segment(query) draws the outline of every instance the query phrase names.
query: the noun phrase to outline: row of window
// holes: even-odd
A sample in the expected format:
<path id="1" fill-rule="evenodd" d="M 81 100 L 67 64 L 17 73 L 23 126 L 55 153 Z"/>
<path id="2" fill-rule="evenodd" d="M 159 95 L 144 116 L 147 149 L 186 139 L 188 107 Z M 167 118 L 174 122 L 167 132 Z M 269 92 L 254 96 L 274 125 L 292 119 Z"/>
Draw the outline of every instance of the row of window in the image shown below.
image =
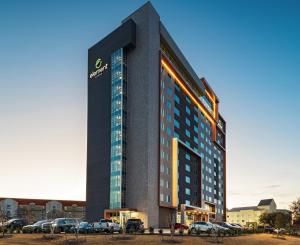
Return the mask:
<path id="1" fill-rule="evenodd" d="M 171 202 L 171 198 L 170 195 L 166 194 L 168 195 L 161 193 L 160 196 L 160 200 L 161 202 L 165 202 L 170 203 Z"/>

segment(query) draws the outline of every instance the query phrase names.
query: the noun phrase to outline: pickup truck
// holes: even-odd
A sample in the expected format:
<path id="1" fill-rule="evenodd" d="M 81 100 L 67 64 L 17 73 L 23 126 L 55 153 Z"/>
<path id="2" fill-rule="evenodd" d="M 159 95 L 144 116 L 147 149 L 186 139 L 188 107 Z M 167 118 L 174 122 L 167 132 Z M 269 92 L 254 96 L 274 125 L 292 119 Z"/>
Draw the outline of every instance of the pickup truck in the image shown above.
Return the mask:
<path id="1" fill-rule="evenodd" d="M 98 222 L 94 222 L 93 225 L 93 227 L 95 232 L 117 232 L 121 233 L 121 229 L 119 223 L 116 222 L 110 219 L 102 219 Z"/>

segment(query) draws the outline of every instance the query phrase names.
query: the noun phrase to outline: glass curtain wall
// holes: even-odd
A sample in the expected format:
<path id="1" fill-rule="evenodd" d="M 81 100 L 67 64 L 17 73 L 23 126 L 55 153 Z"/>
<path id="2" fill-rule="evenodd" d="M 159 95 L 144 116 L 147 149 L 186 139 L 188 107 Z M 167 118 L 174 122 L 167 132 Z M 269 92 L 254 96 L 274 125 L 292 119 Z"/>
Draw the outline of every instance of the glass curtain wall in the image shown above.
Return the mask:
<path id="1" fill-rule="evenodd" d="M 126 56 L 123 48 L 122 48 L 115 51 L 111 56 L 111 83 L 112 87 L 111 98 L 111 162 L 110 191 L 110 208 L 112 209 L 121 208 L 125 206 L 125 194 L 126 188 L 125 184 L 126 182 L 125 178 L 126 156 L 126 123 L 127 113 L 126 109 L 127 99 L 127 92 L 126 69 Z"/>

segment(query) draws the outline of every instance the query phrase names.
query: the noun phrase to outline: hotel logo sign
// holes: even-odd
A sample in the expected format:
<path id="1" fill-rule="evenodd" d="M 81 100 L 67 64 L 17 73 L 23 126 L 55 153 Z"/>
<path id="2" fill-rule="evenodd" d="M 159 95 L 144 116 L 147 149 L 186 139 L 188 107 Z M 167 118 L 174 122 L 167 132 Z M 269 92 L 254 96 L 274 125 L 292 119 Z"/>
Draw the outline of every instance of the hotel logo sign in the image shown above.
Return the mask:
<path id="1" fill-rule="evenodd" d="M 108 69 L 108 64 L 103 65 L 103 63 L 102 59 L 98 58 L 95 63 L 95 70 L 91 72 L 89 76 L 91 78 L 89 79 L 95 78 L 103 74 L 104 71 Z"/>

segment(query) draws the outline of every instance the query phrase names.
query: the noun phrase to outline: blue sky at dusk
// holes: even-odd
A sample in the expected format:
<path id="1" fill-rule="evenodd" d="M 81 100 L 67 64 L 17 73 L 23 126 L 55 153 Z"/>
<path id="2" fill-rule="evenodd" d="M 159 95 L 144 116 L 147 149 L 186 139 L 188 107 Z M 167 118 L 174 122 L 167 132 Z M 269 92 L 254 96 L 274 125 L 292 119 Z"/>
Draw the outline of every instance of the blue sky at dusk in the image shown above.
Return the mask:
<path id="1" fill-rule="evenodd" d="M 300 1 L 295 0 L 235 1 L 177 1 L 166 0 L 162 1 L 151 1 L 168 30 L 199 76 L 206 78 L 220 99 L 220 111 L 227 122 L 227 187 L 228 207 L 248 205 L 255 205 L 263 198 L 274 198 L 280 208 L 287 208 L 290 202 L 300 196 L 299 125 L 300 121 Z M 69 199 L 85 200 L 86 166 L 87 80 L 87 49 L 119 26 L 121 21 L 145 2 L 137 0 L 83 1 L 26 1 L 2 0 L 0 4 L 0 169 L 0 196 L 38 198 Z"/>

